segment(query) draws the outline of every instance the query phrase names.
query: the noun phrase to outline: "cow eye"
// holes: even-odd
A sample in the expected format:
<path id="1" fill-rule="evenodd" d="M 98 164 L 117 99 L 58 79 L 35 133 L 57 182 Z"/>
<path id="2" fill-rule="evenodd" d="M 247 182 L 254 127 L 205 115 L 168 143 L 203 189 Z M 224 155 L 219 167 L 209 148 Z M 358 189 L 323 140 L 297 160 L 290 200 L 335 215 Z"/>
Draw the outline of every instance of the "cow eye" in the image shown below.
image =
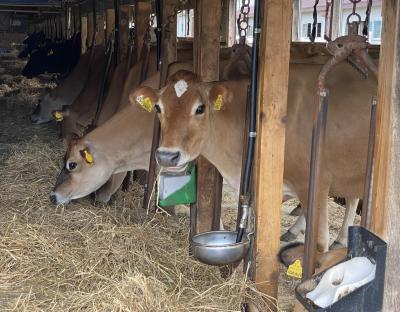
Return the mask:
<path id="1" fill-rule="evenodd" d="M 67 169 L 70 171 L 74 171 L 72 170 L 76 169 L 77 165 L 77 163 L 72 161 L 67 163 Z"/>
<path id="2" fill-rule="evenodd" d="M 204 113 L 205 109 L 205 105 L 202 105 L 198 106 L 195 112 L 195 115 L 200 115 Z"/>
<path id="3" fill-rule="evenodd" d="M 157 113 L 161 113 L 161 109 L 159 105 L 157 103 L 154 107 L 157 112 Z"/>

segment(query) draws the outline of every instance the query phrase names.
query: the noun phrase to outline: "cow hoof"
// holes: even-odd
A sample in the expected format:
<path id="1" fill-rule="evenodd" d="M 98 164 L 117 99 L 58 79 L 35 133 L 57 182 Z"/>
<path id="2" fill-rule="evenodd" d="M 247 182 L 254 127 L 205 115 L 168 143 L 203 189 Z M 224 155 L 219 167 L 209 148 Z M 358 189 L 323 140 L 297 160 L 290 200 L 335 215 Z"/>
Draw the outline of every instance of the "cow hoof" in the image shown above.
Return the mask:
<path id="1" fill-rule="evenodd" d="M 303 259 L 304 251 L 304 244 L 299 242 L 297 242 L 285 246 L 281 248 L 278 255 L 279 261 L 287 267 L 299 259 L 301 260 Z"/>
<path id="2" fill-rule="evenodd" d="M 346 248 L 347 246 L 337 241 L 334 241 L 329 248 L 329 250 L 336 250 L 342 248 Z"/>
<path id="3" fill-rule="evenodd" d="M 287 231 L 287 232 L 282 235 L 281 234 L 280 241 L 287 242 L 291 242 L 295 240 L 296 240 L 297 237 L 298 236 L 294 234 L 289 231 Z"/>
<path id="4" fill-rule="evenodd" d="M 292 210 L 289 214 L 291 216 L 300 216 L 302 213 L 302 209 L 300 204 L 298 204 L 297 207 Z"/>

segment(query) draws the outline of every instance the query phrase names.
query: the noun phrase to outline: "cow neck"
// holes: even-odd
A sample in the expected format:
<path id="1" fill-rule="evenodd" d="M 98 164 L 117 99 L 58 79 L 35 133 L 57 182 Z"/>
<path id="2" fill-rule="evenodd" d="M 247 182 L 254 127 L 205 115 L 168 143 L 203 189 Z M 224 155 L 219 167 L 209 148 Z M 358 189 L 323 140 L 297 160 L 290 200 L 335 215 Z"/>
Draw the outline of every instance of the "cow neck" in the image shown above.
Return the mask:
<path id="1" fill-rule="evenodd" d="M 112 165 L 115 173 L 130 170 L 137 170 L 142 169 L 147 170 L 150 157 L 150 150 L 152 135 L 154 114 L 140 111 L 132 106 L 127 106 L 115 115 L 100 127 L 88 134 L 87 141 L 90 145 L 93 145 L 98 152 L 106 157 Z"/>
<path id="2" fill-rule="evenodd" d="M 211 162 L 219 171 L 225 180 L 234 188 L 239 192 L 242 161 L 243 146 L 244 118 L 240 118 L 241 110 L 237 110 L 237 111 L 228 115 L 224 115 L 224 111 L 218 112 L 213 112 L 210 117 L 210 128 L 208 139 L 203 150 L 203 156 Z"/>

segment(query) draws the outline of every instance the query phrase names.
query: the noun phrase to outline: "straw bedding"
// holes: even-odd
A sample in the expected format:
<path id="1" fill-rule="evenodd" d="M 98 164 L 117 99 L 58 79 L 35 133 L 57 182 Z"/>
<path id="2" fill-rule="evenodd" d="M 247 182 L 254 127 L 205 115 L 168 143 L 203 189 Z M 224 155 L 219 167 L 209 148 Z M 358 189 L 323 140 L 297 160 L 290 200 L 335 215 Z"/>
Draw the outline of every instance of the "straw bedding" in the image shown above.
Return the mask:
<path id="1" fill-rule="evenodd" d="M 57 126 L 53 124 L 34 126 L 30 124 L 28 117 L 43 90 L 55 86 L 49 77 L 43 76 L 29 80 L 18 75 L 24 63 L 16 60 L 15 55 L 1 56 L 0 65 L 0 311 L 133 311 L 137 312 L 174 311 L 240 311 L 241 303 L 247 298 L 263 311 L 268 311 L 263 299 L 274 305 L 274 299 L 262 297 L 255 289 L 255 285 L 245 280 L 240 267 L 229 279 L 222 278 L 218 268 L 202 265 L 189 256 L 188 234 L 188 221 L 186 217 L 168 216 L 161 213 L 146 215 L 146 211 L 142 209 L 142 188 L 135 183 L 128 192 L 118 192 L 109 205 L 95 204 L 89 199 L 78 200 L 66 207 L 49 205 L 48 197 L 62 164 L 64 147 L 57 133 Z M 279 307 L 281 311 L 292 311 L 294 299 L 293 291 L 297 281 L 286 277 L 282 267 L 280 276 L 279 297 Z M 236 221 L 236 199 L 227 188 L 223 198 L 224 224 L 232 228 Z M 330 203 L 331 234 L 335 235 L 340 227 L 344 210 L 334 203 Z M 298 203 L 291 201 L 284 205 L 282 216 L 282 234 L 296 219 L 287 213 Z"/>
<path id="2" fill-rule="evenodd" d="M 55 85 L 46 77 L 27 80 L 17 74 L 24 64 L 10 57 L 3 58 L 0 79 L 0 256 L 0 311 L 7 311 L 175 311 L 240 311 L 241 303 L 247 296 L 263 311 L 267 309 L 260 295 L 250 283 L 246 282 L 240 269 L 227 279 L 222 278 L 218 268 L 202 265 L 189 256 L 188 235 L 188 220 L 183 217 L 169 217 L 161 213 L 147 215 L 142 208 L 142 188 L 134 184 L 129 192 L 119 192 L 109 205 L 95 204 L 89 199 L 78 200 L 67 206 L 53 207 L 48 200 L 48 195 L 53 186 L 56 176 L 62 165 L 63 145 L 57 134 L 57 127 L 52 124 L 40 126 L 32 126 L 27 118 L 44 88 Z"/>

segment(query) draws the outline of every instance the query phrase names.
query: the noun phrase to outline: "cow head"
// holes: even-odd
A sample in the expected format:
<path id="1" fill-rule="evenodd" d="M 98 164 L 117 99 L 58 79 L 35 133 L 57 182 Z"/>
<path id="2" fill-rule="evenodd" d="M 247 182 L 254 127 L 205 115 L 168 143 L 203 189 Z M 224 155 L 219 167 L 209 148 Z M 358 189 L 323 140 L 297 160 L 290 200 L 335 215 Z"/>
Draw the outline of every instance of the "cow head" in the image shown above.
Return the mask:
<path id="1" fill-rule="evenodd" d="M 85 141 L 85 139 L 80 139 L 73 135 L 71 135 L 67 140 L 68 148 L 65 156 L 64 167 L 61 171 L 58 177 L 54 188 L 50 195 L 50 201 L 54 204 L 66 204 L 75 199 L 84 197 L 99 189 L 111 177 L 112 173 L 106 157 L 96 150 L 96 147 Z"/>
<path id="2" fill-rule="evenodd" d="M 53 90 L 49 88 L 47 88 L 45 93 L 39 101 L 35 109 L 30 117 L 32 124 L 40 124 L 47 123 L 53 120 L 53 112 L 61 109 L 63 105 L 58 102 Z"/>
<path id="3" fill-rule="evenodd" d="M 184 169 L 187 164 L 199 156 L 207 145 L 211 126 L 211 120 L 215 114 L 224 108 L 224 104 L 230 101 L 232 96 L 231 92 L 222 85 L 215 83 L 205 83 L 201 82 L 198 76 L 189 71 L 181 70 L 170 77 L 165 88 L 159 91 L 159 92 L 148 87 L 141 87 L 137 89 L 130 94 L 130 101 L 132 105 L 140 105 L 144 109 L 150 111 L 156 111 L 160 120 L 161 126 L 161 140 L 160 145 L 156 152 L 156 157 L 158 164 L 172 170 L 179 170 Z"/>

